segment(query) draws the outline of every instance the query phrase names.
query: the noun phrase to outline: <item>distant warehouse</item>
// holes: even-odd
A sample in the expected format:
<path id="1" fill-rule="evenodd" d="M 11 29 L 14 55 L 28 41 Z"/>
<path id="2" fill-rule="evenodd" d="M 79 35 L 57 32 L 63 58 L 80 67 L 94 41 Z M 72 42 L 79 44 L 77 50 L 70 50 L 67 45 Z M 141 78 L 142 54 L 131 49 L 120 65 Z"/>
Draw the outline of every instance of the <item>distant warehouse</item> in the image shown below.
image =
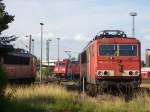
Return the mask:
<path id="1" fill-rule="evenodd" d="M 150 49 L 146 49 L 146 67 L 150 67 Z"/>

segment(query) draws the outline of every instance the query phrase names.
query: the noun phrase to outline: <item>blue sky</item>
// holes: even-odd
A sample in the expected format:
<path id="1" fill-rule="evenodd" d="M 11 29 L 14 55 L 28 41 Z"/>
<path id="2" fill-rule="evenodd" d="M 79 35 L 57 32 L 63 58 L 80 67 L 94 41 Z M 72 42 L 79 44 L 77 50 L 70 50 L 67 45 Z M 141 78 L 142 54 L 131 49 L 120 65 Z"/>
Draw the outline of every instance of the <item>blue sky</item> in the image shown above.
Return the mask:
<path id="1" fill-rule="evenodd" d="M 77 56 L 79 52 L 81 52 L 84 47 L 99 31 L 107 29 L 119 29 L 125 31 L 131 37 L 131 26 L 132 24 L 130 15 L 129 17 L 129 12 L 135 11 L 139 14 L 136 18 L 136 37 L 141 40 L 142 46 L 142 58 L 145 59 L 145 49 L 150 48 L 150 23 L 149 25 L 150 19 L 150 0 L 91 0 L 4 0 L 7 7 L 7 11 L 15 16 L 15 21 L 11 24 L 9 29 L 2 34 L 16 35 L 20 37 L 15 43 L 16 47 L 26 48 L 24 44 L 28 44 L 28 38 L 24 37 L 26 35 L 32 34 L 35 41 L 35 54 L 38 58 L 40 55 L 40 27 L 39 23 L 42 22 L 44 23 L 44 44 L 43 48 L 44 50 L 43 54 L 45 60 L 45 48 L 46 50 L 45 42 L 48 38 L 52 39 L 50 51 L 50 59 L 56 59 L 57 55 L 57 44 L 56 37 L 61 37 L 60 44 L 60 52 L 61 58 L 65 58 L 68 56 L 63 52 L 66 50 L 72 50 L 72 56 Z"/>

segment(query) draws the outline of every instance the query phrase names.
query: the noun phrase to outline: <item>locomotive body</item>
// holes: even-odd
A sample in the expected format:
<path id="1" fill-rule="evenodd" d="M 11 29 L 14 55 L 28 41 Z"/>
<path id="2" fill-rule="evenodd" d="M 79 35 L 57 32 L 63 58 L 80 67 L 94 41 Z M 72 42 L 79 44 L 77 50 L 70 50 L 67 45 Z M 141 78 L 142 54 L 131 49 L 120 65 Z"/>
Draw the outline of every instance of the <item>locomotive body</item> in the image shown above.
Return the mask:
<path id="1" fill-rule="evenodd" d="M 80 74 L 81 80 L 80 78 L 81 82 L 83 77 L 85 77 L 86 81 L 86 85 L 91 84 L 89 85 L 94 85 L 98 86 L 102 88 L 106 88 L 113 85 L 119 87 L 130 85 L 131 87 L 136 88 L 140 85 L 141 81 L 140 75 L 141 71 L 141 66 L 140 43 L 136 38 L 128 38 L 124 32 L 117 30 L 104 30 L 101 34 L 97 35 L 87 46 L 80 55 L 80 69 L 81 67 Z"/>
<path id="2" fill-rule="evenodd" d="M 80 78 L 80 66 L 79 61 L 71 61 L 68 66 L 68 71 L 67 75 L 70 77 L 73 77 L 71 78 L 76 80 Z"/>
<path id="3" fill-rule="evenodd" d="M 56 76 L 57 77 L 62 77 L 66 78 L 67 77 L 68 65 L 70 61 L 68 60 L 63 59 L 65 60 L 61 61 L 57 61 L 55 64 L 54 71 L 53 72 Z"/>
<path id="4" fill-rule="evenodd" d="M 36 57 L 30 54 L 24 53 L 11 53 L 1 56 L 1 63 L 6 72 L 6 73 L 8 80 L 12 81 L 13 82 L 21 82 L 19 83 L 26 82 L 30 82 L 28 83 L 34 82 L 36 75 L 36 65 L 37 61 Z"/>

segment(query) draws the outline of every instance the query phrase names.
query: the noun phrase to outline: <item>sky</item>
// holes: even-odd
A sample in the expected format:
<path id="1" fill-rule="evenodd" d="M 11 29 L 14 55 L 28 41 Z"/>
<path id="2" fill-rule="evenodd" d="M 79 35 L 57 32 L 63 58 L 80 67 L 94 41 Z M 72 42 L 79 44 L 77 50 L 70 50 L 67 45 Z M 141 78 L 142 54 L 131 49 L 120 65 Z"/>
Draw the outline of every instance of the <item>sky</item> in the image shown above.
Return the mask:
<path id="1" fill-rule="evenodd" d="M 20 38 L 14 43 L 15 47 L 23 48 L 29 50 L 25 47 L 29 42 L 29 38 L 24 36 L 31 34 L 35 41 L 34 53 L 39 59 L 40 55 L 40 22 L 44 23 L 43 30 L 43 59 L 46 60 L 46 40 L 51 39 L 50 46 L 50 59 L 57 59 L 57 40 L 56 38 L 60 37 L 60 58 L 62 59 L 68 57 L 64 51 L 70 50 L 72 56 L 77 57 L 78 55 L 90 40 L 92 40 L 97 33 L 102 30 L 111 29 L 115 29 L 122 30 L 126 32 L 128 36 L 132 36 L 132 19 L 129 13 L 134 11 L 138 13 L 135 19 L 135 36 L 141 41 L 142 47 L 142 59 L 145 60 L 145 49 L 150 48 L 150 13 L 149 15 L 150 9 L 150 0 L 3 0 L 6 5 L 6 9 L 10 14 L 15 15 L 15 21 L 9 25 L 9 29 L 3 32 L 3 35 L 15 35 Z"/>

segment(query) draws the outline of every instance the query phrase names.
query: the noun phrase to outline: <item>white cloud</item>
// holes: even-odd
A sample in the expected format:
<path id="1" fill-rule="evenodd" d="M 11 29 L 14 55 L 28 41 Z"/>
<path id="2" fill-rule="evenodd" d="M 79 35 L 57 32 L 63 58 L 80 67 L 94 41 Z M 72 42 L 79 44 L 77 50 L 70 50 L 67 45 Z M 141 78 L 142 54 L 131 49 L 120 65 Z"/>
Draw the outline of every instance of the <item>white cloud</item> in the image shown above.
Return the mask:
<path id="1" fill-rule="evenodd" d="M 89 41 L 88 37 L 84 36 L 86 35 L 81 34 L 77 34 L 74 38 L 75 41 L 83 42 L 84 41 Z"/>
<path id="2" fill-rule="evenodd" d="M 44 44 L 47 39 L 51 38 L 54 45 L 52 48 L 53 50 L 53 57 L 56 57 L 57 42 L 56 37 L 60 37 L 62 42 L 62 52 L 67 48 L 71 48 L 74 50 L 78 49 L 79 50 L 83 48 L 87 42 L 93 38 L 100 30 L 109 29 L 119 29 L 123 30 L 128 33 L 132 32 L 131 31 L 131 18 L 129 15 L 129 11 L 137 11 L 138 15 L 136 18 L 136 35 L 142 42 L 143 49 L 147 47 L 150 40 L 149 37 L 150 34 L 147 30 L 145 34 L 145 29 L 149 29 L 149 24 L 148 24 L 150 16 L 149 15 L 150 7 L 149 9 L 148 3 L 144 4 L 145 1 L 139 2 L 136 0 L 135 1 L 127 0 L 122 1 L 118 0 L 107 1 L 103 0 L 6 0 L 6 8 L 10 13 L 15 15 L 15 21 L 11 24 L 9 29 L 5 33 L 7 34 L 20 36 L 22 41 L 26 44 L 28 44 L 28 39 L 21 38 L 28 34 L 32 34 L 35 41 L 35 45 L 37 50 L 35 50 L 37 57 L 40 53 L 38 49 L 40 49 L 40 22 L 44 22 Z M 15 43 L 19 46 L 24 47 L 19 40 Z M 66 55 L 62 53 L 62 57 L 66 57 Z M 146 42 L 147 46 L 144 45 Z"/>
<path id="3" fill-rule="evenodd" d="M 147 35 L 142 38 L 144 39 L 141 39 L 141 41 L 144 47 L 146 44 L 150 45 L 150 35 Z M 149 47 L 150 47 L 150 46 L 149 45 Z"/>

